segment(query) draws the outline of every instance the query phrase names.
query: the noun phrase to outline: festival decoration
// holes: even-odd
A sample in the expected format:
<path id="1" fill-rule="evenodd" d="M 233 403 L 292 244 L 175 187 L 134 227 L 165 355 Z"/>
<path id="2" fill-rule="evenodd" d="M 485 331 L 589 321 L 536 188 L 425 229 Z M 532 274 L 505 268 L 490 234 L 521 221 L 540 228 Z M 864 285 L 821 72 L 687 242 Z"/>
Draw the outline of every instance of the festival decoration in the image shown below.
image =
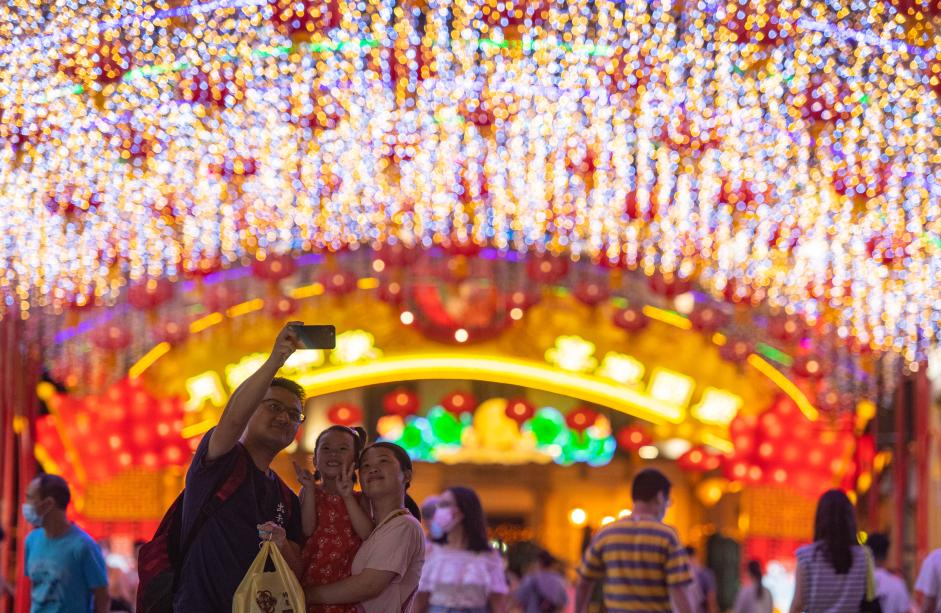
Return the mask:
<path id="1" fill-rule="evenodd" d="M 361 424 L 363 419 L 363 413 L 361 408 L 351 403 L 341 403 L 331 406 L 327 411 L 326 417 L 331 423 L 344 426 L 352 426 Z"/>
<path id="2" fill-rule="evenodd" d="M 419 399 L 416 393 L 405 388 L 398 388 L 385 395 L 383 399 L 383 407 L 386 413 L 403 418 L 414 414 L 418 411 L 419 405 Z"/>
<path id="3" fill-rule="evenodd" d="M 533 403 L 523 398 L 509 400 L 506 409 L 506 415 L 520 426 L 530 419 L 534 416 L 537 408 Z"/>
<path id="4" fill-rule="evenodd" d="M 841 336 L 916 361 L 938 334 L 938 216 L 934 207 L 941 164 L 929 153 L 939 149 L 936 59 L 927 48 L 900 46 L 935 10 L 929 2 L 920 15 L 904 0 L 845 15 L 839 7 L 767 1 L 655 7 L 641 15 L 631 3 L 574 1 L 563 11 L 546 2 L 462 4 L 451 12 L 432 1 L 394 12 L 370 1 L 345 14 L 338 3 L 272 1 L 233 12 L 230 2 L 156 8 L 128 1 L 105 12 L 95 2 L 16 10 L 17 37 L 4 48 L 5 91 L 0 136 L 4 141 L 0 191 L 7 208 L 1 222 L 2 307 L 63 309 L 91 285 L 100 295 L 146 279 L 169 277 L 302 251 L 333 251 L 366 243 L 553 254 L 544 258 L 604 260 L 644 272 L 664 299 L 694 285 L 737 304 L 765 302 L 814 321 L 828 321 Z M 151 219 L 172 184 L 194 186 L 172 206 Z M 529 272 L 542 280 L 565 276 L 564 268 L 544 259 Z M 48 199 L 73 185 L 86 196 Z M 462 45 L 451 45 L 447 32 L 461 32 Z M 716 168 L 740 169 L 733 181 Z M 35 216 L 44 232 L 30 231 Z"/>
<path id="5" fill-rule="evenodd" d="M 617 434 L 617 440 L 619 445 L 626 451 L 635 452 L 641 448 L 650 445 L 653 441 L 652 437 L 643 427 L 634 425 L 635 426 L 626 426 L 619 430 Z"/>
<path id="6" fill-rule="evenodd" d="M 477 405 L 477 399 L 472 393 L 460 391 L 455 391 L 444 397 L 441 402 L 441 406 L 447 411 L 455 416 L 459 416 L 466 413 L 473 413 Z"/>

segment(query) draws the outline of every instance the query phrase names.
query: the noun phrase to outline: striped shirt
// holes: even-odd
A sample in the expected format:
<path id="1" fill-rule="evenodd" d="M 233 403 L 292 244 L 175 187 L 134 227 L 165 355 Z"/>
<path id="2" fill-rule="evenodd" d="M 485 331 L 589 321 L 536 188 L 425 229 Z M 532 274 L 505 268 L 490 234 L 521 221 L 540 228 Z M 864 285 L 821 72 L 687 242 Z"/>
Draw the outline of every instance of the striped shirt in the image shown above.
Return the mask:
<path id="1" fill-rule="evenodd" d="M 852 565 L 846 574 L 837 574 L 826 555 L 822 543 L 816 543 L 799 548 L 796 552 L 797 564 L 803 574 L 802 587 L 804 598 L 804 612 L 809 613 L 859 613 L 860 607 L 867 590 L 867 570 L 870 559 L 862 546 L 853 546 L 852 555 Z"/>
<path id="2" fill-rule="evenodd" d="M 610 613 L 668 613 L 672 611 L 668 588 L 687 585 L 693 582 L 688 557 L 673 529 L 657 521 L 637 520 L 627 517 L 608 525 L 597 534 L 586 551 L 578 572 L 581 577 L 588 580 L 603 580 L 605 609 Z"/>

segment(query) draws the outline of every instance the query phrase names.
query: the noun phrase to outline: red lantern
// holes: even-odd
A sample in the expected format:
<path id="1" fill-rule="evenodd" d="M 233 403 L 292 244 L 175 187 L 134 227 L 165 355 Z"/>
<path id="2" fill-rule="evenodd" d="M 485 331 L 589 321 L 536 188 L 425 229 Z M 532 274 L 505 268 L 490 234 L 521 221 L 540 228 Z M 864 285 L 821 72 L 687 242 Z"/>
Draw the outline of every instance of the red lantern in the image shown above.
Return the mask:
<path id="1" fill-rule="evenodd" d="M 635 332 L 645 329 L 649 323 L 649 318 L 645 315 L 641 309 L 633 308 L 626 308 L 617 310 L 613 316 L 613 322 L 616 326 L 629 332 Z"/>
<path id="2" fill-rule="evenodd" d="M 351 293 L 356 289 L 357 285 L 355 277 L 344 271 L 325 271 L 321 276 L 321 282 L 327 293 L 341 296 Z"/>
<path id="3" fill-rule="evenodd" d="M 452 238 L 444 242 L 442 246 L 447 254 L 456 257 L 473 257 L 479 254 L 481 250 L 481 246 L 471 240 Z"/>
<path id="4" fill-rule="evenodd" d="M 779 2 L 775 0 L 756 3 L 748 0 L 733 1 L 723 25 L 732 36 L 732 41 L 741 44 L 754 44 L 763 47 L 774 47 L 780 45 L 790 36 L 792 27 L 780 13 Z"/>
<path id="5" fill-rule="evenodd" d="M 177 344 L 183 341 L 189 335 L 189 327 L 186 323 L 173 320 L 165 320 L 157 325 L 157 336 L 159 340 L 173 344 Z"/>
<path id="6" fill-rule="evenodd" d="M 580 406 L 568 412 L 565 417 L 566 425 L 572 430 L 580 434 L 595 424 L 599 416 L 598 412 L 588 407 Z"/>
<path id="7" fill-rule="evenodd" d="M 124 328 L 116 324 L 108 324 L 98 328 L 91 333 L 91 340 L 99 348 L 110 351 L 117 351 L 126 348 L 130 343 L 132 338 L 130 332 Z"/>
<path id="8" fill-rule="evenodd" d="M 594 307 L 606 301 L 611 296 L 607 286 L 597 281 L 583 281 L 576 286 L 574 293 L 575 297 L 581 302 L 587 306 Z"/>
<path id="9" fill-rule="evenodd" d="M 173 285 L 168 279 L 149 279 L 140 281 L 130 285 L 128 291 L 128 302 L 135 308 L 139 310 L 147 310 L 152 309 L 166 302 L 172 298 L 174 291 Z"/>
<path id="10" fill-rule="evenodd" d="M 456 416 L 467 413 L 473 413 L 477 406 L 477 399 L 471 392 L 456 391 L 449 394 L 442 399 L 441 404 L 444 409 Z"/>
<path id="11" fill-rule="evenodd" d="M 379 296 L 381 300 L 393 305 L 400 305 L 404 298 L 404 290 L 401 284 L 397 281 L 390 281 L 381 284 L 379 288 Z"/>
<path id="12" fill-rule="evenodd" d="M 810 76 L 809 82 L 803 92 L 793 97 L 802 118 L 809 123 L 829 123 L 848 116 L 845 106 L 844 101 L 849 99 L 849 92 L 847 87 L 844 83 L 835 81 L 836 77 L 831 73 L 815 73 Z"/>
<path id="13" fill-rule="evenodd" d="M 277 297 L 266 299 L 265 304 L 266 312 L 270 315 L 276 318 L 284 318 L 297 312 L 299 306 L 297 300 L 288 296 L 277 296 Z"/>
<path id="14" fill-rule="evenodd" d="M 491 126 L 494 122 L 494 115 L 488 104 L 481 99 L 466 99 L 461 101 L 459 108 L 459 114 L 463 117 L 466 122 L 471 123 L 480 128 Z"/>
<path id="15" fill-rule="evenodd" d="M 649 223 L 653 221 L 658 212 L 659 206 L 656 194 L 658 189 L 655 185 L 651 190 L 649 196 L 648 207 L 645 211 L 641 211 L 638 201 L 636 191 L 629 192 L 625 198 L 625 213 L 630 220 L 641 220 Z"/>
<path id="16" fill-rule="evenodd" d="M 297 104 L 292 106 L 292 112 L 293 122 L 302 128 L 310 130 L 333 130 L 339 125 L 344 113 L 344 109 L 332 94 L 327 91 L 318 91 L 311 94 L 312 107 L 304 109 L 299 109 Z"/>
<path id="17" fill-rule="evenodd" d="M 195 69 L 182 73 L 177 88 L 177 97 L 181 102 L 206 106 L 212 106 L 222 109 L 235 102 L 235 92 L 231 91 L 230 84 L 233 80 L 233 72 L 231 66 L 226 66 L 221 71 L 204 69 Z"/>
<path id="18" fill-rule="evenodd" d="M 706 333 L 712 333 L 721 327 L 726 323 L 727 318 L 723 312 L 712 306 L 697 306 L 690 315 L 690 320 L 695 330 Z"/>
<path id="19" fill-rule="evenodd" d="M 720 347 L 719 353 L 722 358 L 728 361 L 739 364 L 744 363 L 752 351 L 752 346 L 750 342 L 742 338 L 731 337 L 727 339 L 726 343 Z"/>
<path id="20" fill-rule="evenodd" d="M 235 178 L 251 176 L 257 174 L 257 163 L 255 159 L 251 157 L 242 156 L 226 157 L 222 162 L 210 164 L 209 171 L 214 175 L 226 180 L 230 180 Z"/>
<path id="21" fill-rule="evenodd" d="M 398 242 L 394 244 L 385 244 L 375 253 L 376 259 L 381 261 L 386 267 L 394 267 L 405 266 L 414 263 L 417 257 L 417 251 L 407 247 Z"/>
<path id="22" fill-rule="evenodd" d="M 646 430 L 639 426 L 625 426 L 618 431 L 617 436 L 617 441 L 621 448 L 627 451 L 635 452 L 643 447 L 651 445 L 653 440 Z"/>
<path id="23" fill-rule="evenodd" d="M 776 315 L 769 318 L 768 330 L 771 335 L 778 340 L 786 342 L 793 342 L 802 338 L 806 331 L 806 327 L 802 320 L 795 316 Z"/>
<path id="24" fill-rule="evenodd" d="M 117 83 L 132 66 L 132 54 L 120 35 L 104 37 L 99 34 L 91 34 L 85 46 L 68 38 L 63 44 L 61 58 L 57 62 L 59 71 L 75 82 L 99 91 L 103 86 Z"/>
<path id="25" fill-rule="evenodd" d="M 687 279 L 681 278 L 674 274 L 668 274 L 656 273 L 648 279 L 648 285 L 653 292 L 668 299 L 672 299 L 682 294 L 689 292 L 691 288 L 691 282 Z"/>
<path id="26" fill-rule="evenodd" d="M 704 472 L 717 469 L 721 464 L 721 459 L 717 456 L 707 451 L 700 447 L 694 447 L 678 458 L 677 463 L 680 469 L 697 472 Z"/>
<path id="27" fill-rule="evenodd" d="M 196 279 L 198 281 L 221 270 L 222 264 L 220 257 L 217 255 L 213 256 L 203 256 L 195 261 L 184 261 L 184 269 L 187 277 Z"/>
<path id="28" fill-rule="evenodd" d="M 686 112 L 681 109 L 680 113 L 667 122 L 663 129 L 660 141 L 681 155 L 686 157 L 699 155 L 707 150 L 717 146 L 720 140 L 710 127 L 703 122 L 703 125 L 697 125 L 689 117 L 683 116 Z"/>
<path id="29" fill-rule="evenodd" d="M 241 296 L 232 288 L 222 283 L 211 284 L 204 288 L 203 295 L 203 299 L 207 309 L 211 312 L 216 311 L 223 311 L 233 306 L 241 301 Z"/>
<path id="30" fill-rule="evenodd" d="M 386 413 L 404 418 L 417 413 L 419 406 L 419 399 L 416 393 L 406 388 L 397 388 L 383 397 L 383 407 Z"/>
<path id="31" fill-rule="evenodd" d="M 290 255 L 273 255 L 269 254 L 263 260 L 255 259 L 252 262 L 252 272 L 255 277 L 275 282 L 280 281 L 294 274 L 297 268 L 295 261 Z"/>
<path id="32" fill-rule="evenodd" d="M 522 289 L 513 291 L 506 296 L 506 305 L 508 309 L 518 308 L 525 311 L 538 303 L 541 298 L 541 293 L 533 289 Z"/>
<path id="33" fill-rule="evenodd" d="M 293 38 L 308 38 L 314 34 L 326 34 L 340 26 L 341 22 L 341 14 L 338 0 L 269 0 L 268 4 L 272 7 L 271 20 L 279 31 Z"/>
<path id="34" fill-rule="evenodd" d="M 540 283 L 547 284 L 555 283 L 563 278 L 568 273 L 569 265 L 569 261 L 565 258 L 548 254 L 537 254 L 530 257 L 527 262 L 527 272 L 530 278 Z"/>
<path id="35" fill-rule="evenodd" d="M 795 373 L 804 378 L 818 379 L 824 376 L 825 373 L 823 361 L 817 356 L 810 354 L 805 354 L 797 357 L 794 362 L 793 367 Z"/>
<path id="36" fill-rule="evenodd" d="M 549 4 L 544 0 L 517 0 L 513 2 L 506 2 L 495 0 L 486 0 L 483 9 L 484 20 L 490 29 L 502 29 L 505 38 L 513 39 L 536 26 L 545 22 L 549 14 Z"/>
<path id="37" fill-rule="evenodd" d="M 536 409 L 535 405 L 526 399 L 520 398 L 508 401 L 505 411 L 506 416 L 515 421 L 520 427 L 535 415 Z"/>
<path id="38" fill-rule="evenodd" d="M 329 408 L 327 412 L 327 419 L 334 424 L 350 427 L 362 423 L 363 415 L 362 410 L 356 405 L 349 403 L 339 403 Z"/>
<path id="39" fill-rule="evenodd" d="M 95 212 L 102 203 L 98 194 L 86 186 L 79 186 L 69 183 L 47 194 L 45 200 L 45 207 L 51 214 L 58 214 L 64 217 L 71 217 L 89 212 Z"/>

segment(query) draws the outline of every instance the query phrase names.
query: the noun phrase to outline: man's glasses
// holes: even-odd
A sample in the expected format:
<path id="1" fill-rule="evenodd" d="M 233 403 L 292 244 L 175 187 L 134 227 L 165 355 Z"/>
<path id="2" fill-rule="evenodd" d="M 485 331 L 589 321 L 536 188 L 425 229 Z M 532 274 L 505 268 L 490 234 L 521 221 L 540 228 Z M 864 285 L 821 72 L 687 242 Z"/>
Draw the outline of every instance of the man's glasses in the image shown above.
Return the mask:
<path id="1" fill-rule="evenodd" d="M 292 421 L 296 423 L 301 423 L 305 421 L 306 415 L 297 409 L 286 405 L 276 400 L 266 400 L 261 403 L 263 407 L 270 412 L 277 413 L 284 413 Z"/>

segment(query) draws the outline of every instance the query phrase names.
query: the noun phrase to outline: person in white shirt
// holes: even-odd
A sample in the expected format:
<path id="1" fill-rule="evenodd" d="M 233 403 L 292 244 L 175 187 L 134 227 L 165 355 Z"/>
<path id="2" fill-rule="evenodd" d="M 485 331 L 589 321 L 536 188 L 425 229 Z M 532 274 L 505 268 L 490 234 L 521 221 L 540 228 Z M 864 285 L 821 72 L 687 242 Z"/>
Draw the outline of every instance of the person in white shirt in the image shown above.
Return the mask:
<path id="1" fill-rule="evenodd" d="M 941 549 L 936 549 L 927 556 L 923 563 L 915 585 L 914 599 L 918 610 L 922 613 L 934 613 L 938 610 L 939 599 L 941 599 Z"/>
<path id="2" fill-rule="evenodd" d="M 889 571 L 885 566 L 890 546 L 890 542 L 886 534 L 878 533 L 871 534 L 866 543 L 872 553 L 875 566 L 874 577 L 877 597 L 880 602 L 882 613 L 910 613 L 910 600 L 907 587 L 903 579 Z"/>
<path id="3" fill-rule="evenodd" d="M 508 588 L 503 561 L 499 553 L 491 547 L 487 539 L 485 515 L 478 496 L 472 489 L 464 487 L 451 487 L 439 497 L 431 523 L 431 533 L 438 542 L 430 550 L 422 572 L 412 613 L 504 613 Z"/>
<path id="4" fill-rule="evenodd" d="M 752 583 L 742 586 L 739 590 L 734 607 L 734 613 L 772 613 L 774 607 L 771 592 L 762 584 L 763 576 L 761 563 L 757 560 L 750 560 L 746 568 Z"/>

